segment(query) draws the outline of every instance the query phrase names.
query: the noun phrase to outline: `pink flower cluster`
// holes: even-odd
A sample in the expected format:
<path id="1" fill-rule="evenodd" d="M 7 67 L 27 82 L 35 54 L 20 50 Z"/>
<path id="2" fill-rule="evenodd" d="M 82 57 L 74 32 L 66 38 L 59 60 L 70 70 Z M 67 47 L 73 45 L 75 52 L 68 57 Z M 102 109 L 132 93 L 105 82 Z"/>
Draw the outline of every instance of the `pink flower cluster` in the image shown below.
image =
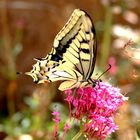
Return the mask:
<path id="1" fill-rule="evenodd" d="M 101 140 L 104 140 L 106 137 L 108 135 L 115 131 L 118 128 L 114 121 L 114 117 L 117 110 L 127 98 L 122 95 L 119 88 L 116 88 L 109 84 L 104 82 L 97 82 L 96 85 L 96 87 L 89 86 L 77 89 L 76 91 L 68 90 L 65 91 L 66 97 L 65 101 L 66 100 L 68 102 L 70 110 L 71 117 L 73 117 L 81 121 L 83 121 L 82 122 L 84 129 L 84 133 L 90 138 L 96 137 L 97 138 Z"/>

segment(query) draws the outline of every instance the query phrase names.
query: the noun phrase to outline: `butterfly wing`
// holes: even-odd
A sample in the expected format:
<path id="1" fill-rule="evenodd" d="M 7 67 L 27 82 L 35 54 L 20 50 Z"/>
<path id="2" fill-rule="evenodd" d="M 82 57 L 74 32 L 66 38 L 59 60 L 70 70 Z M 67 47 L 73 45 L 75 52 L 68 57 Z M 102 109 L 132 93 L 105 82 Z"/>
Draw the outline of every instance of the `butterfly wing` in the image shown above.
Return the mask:
<path id="1" fill-rule="evenodd" d="M 60 87 L 61 91 L 63 87 L 67 85 L 66 89 L 67 88 L 71 88 L 75 86 L 73 85 L 79 85 L 76 83 L 83 81 L 88 81 L 93 72 L 95 64 L 97 47 L 96 46 L 96 41 L 95 30 L 92 21 L 86 12 L 83 11 L 79 9 L 76 9 L 72 14 L 69 20 L 59 33 L 55 37 L 53 46 L 52 51 L 44 58 L 36 61 L 38 63 L 33 66 L 33 70 L 27 74 L 33 77 L 34 81 L 38 81 L 36 82 L 41 83 L 48 81 L 51 82 L 61 80 L 66 80 L 64 84 L 64 81 Z"/>
<path id="2" fill-rule="evenodd" d="M 53 48 L 50 54 L 47 58 L 48 59 L 59 62 L 61 61 L 65 61 L 65 65 L 69 66 L 70 68 L 75 69 L 82 75 L 85 80 L 87 80 L 91 75 L 94 69 L 96 57 L 96 49 L 97 51 L 96 43 L 96 39 L 95 30 L 92 21 L 86 12 L 83 11 L 79 9 L 75 9 L 69 20 L 59 33 L 57 35 L 55 38 Z"/>

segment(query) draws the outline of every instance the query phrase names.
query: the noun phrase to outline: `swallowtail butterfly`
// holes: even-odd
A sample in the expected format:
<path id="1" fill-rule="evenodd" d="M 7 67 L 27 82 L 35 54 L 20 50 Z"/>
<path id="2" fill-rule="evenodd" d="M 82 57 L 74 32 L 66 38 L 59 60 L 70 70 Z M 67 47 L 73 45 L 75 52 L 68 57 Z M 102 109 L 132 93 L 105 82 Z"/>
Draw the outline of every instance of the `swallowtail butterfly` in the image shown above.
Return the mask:
<path id="1" fill-rule="evenodd" d="M 96 35 L 94 26 L 90 17 L 85 11 L 79 9 L 75 9 L 67 23 L 65 25 L 60 32 L 56 35 L 51 52 L 44 58 L 39 59 L 35 59 L 37 62 L 33 65 L 33 69 L 29 72 L 26 72 L 26 74 L 31 76 L 33 79 L 35 83 L 41 83 L 52 82 L 60 80 L 61 80 L 65 81 L 59 86 L 59 89 L 63 91 L 64 90 L 84 85 L 90 83 L 94 83 L 95 81 L 91 79 L 91 76 L 94 70 L 95 65 L 97 48 L 96 39 Z"/>

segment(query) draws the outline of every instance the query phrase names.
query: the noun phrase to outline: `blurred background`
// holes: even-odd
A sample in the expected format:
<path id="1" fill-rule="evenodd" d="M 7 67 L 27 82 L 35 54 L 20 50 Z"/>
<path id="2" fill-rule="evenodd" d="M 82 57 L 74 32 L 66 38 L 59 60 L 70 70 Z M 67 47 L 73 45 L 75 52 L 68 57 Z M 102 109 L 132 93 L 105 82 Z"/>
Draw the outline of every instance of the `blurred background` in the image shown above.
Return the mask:
<path id="1" fill-rule="evenodd" d="M 45 57 L 47 53 L 51 50 L 53 42 L 55 36 L 61 29 L 67 21 L 75 8 L 79 8 L 85 10 L 91 17 L 93 19 L 97 34 L 98 50 L 96 66 L 100 71 L 105 71 L 108 65 L 111 64 L 112 66 L 111 70 L 107 73 L 105 73 L 105 80 L 111 83 L 115 86 L 121 88 L 122 94 L 126 95 L 130 100 L 121 107 L 116 116 L 116 122 L 120 129 L 107 139 L 110 140 L 138 140 L 140 136 L 140 0 L 80 0 L 82 1 L 71 0 L 0 0 L 0 140 L 51 140 L 51 137 L 54 126 L 51 113 L 55 109 L 60 111 L 61 115 L 61 120 L 59 128 L 61 134 L 63 131 L 64 123 L 69 117 L 68 106 L 64 100 L 64 95 L 58 90 L 59 82 L 47 84 L 35 84 L 29 76 L 21 75 L 16 75 L 16 71 L 23 72 L 23 73 L 32 69 L 32 65 L 36 62 L 32 59 Z M 66 140 L 71 140 L 77 130 L 77 125 L 75 124 L 73 128 L 67 134 Z"/>

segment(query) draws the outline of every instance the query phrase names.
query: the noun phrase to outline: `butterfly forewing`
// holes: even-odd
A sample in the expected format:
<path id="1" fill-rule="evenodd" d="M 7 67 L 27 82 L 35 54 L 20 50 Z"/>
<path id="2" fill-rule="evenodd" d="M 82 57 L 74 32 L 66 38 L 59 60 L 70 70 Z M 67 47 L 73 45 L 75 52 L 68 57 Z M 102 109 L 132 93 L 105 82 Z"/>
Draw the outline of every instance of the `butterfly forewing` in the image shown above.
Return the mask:
<path id="1" fill-rule="evenodd" d="M 94 27 L 90 18 L 84 11 L 77 9 L 73 12 L 73 13 L 69 20 L 59 33 L 57 35 L 55 38 L 54 43 L 54 48 L 56 49 L 56 53 L 54 55 L 58 54 L 60 59 L 60 61 L 62 57 L 64 61 L 65 60 L 68 65 L 73 65 L 73 68 L 76 68 L 86 80 L 90 77 L 92 72 L 93 72 L 94 66 L 95 65 L 94 61 L 96 53 L 96 46 L 95 31 Z"/>

